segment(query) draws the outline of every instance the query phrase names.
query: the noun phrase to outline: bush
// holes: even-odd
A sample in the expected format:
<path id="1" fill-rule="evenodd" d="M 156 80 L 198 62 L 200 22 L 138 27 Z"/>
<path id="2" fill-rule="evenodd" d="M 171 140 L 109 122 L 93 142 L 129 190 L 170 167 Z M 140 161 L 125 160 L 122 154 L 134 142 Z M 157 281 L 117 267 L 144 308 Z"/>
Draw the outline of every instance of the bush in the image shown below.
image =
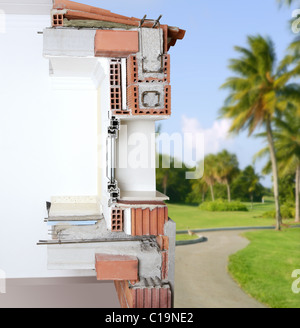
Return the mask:
<path id="1" fill-rule="evenodd" d="M 295 205 L 293 202 L 289 201 L 290 202 L 287 202 L 282 205 L 281 206 L 281 214 L 283 219 L 291 219 L 295 218 Z M 262 214 L 262 217 L 265 218 L 276 218 L 276 212 L 274 209 L 273 211 L 269 211 Z"/>
<path id="2" fill-rule="evenodd" d="M 268 211 L 263 213 L 261 217 L 264 218 L 273 218 L 273 220 L 276 216 L 276 214 L 275 210 L 271 211 Z"/>
<path id="3" fill-rule="evenodd" d="M 281 206 L 281 210 L 282 218 L 286 219 L 290 219 L 295 218 L 295 204 L 292 202 L 290 201 L 285 203 Z"/>
<path id="4" fill-rule="evenodd" d="M 206 202 L 203 203 L 198 207 L 202 210 L 216 212 L 236 211 L 244 211 L 244 212 L 248 211 L 248 210 L 247 206 L 237 201 L 230 202 L 222 200 L 216 200 L 218 201 Z"/>

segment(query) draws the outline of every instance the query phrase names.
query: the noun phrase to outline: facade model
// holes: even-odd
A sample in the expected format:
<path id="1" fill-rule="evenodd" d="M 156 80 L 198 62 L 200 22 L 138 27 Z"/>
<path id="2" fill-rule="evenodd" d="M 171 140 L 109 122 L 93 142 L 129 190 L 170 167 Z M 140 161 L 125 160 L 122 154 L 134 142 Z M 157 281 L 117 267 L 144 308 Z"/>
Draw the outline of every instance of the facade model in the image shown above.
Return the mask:
<path id="1" fill-rule="evenodd" d="M 51 202 L 47 203 L 48 216 L 46 220 L 51 227 L 52 240 L 40 241 L 39 245 L 48 245 L 48 268 L 54 270 L 94 270 L 98 280 L 114 280 L 120 303 L 122 308 L 173 308 L 174 288 L 176 224 L 168 217 L 168 209 L 165 203 L 168 197 L 156 191 L 155 140 L 155 121 L 169 119 L 171 112 L 170 59 L 168 51 L 179 39 L 184 39 L 185 31 L 178 28 L 160 24 L 161 16 L 156 20 L 130 18 L 101 9 L 69 1 L 56 0 L 51 13 L 52 27 L 43 30 L 44 46 L 43 55 L 49 59 L 51 76 L 73 77 L 75 73 L 89 73 L 98 91 L 98 194 L 89 197 L 71 196 L 52 197 Z M 143 143 L 140 155 L 145 165 L 136 166 L 130 155 L 132 148 L 132 139 L 138 135 Z"/>

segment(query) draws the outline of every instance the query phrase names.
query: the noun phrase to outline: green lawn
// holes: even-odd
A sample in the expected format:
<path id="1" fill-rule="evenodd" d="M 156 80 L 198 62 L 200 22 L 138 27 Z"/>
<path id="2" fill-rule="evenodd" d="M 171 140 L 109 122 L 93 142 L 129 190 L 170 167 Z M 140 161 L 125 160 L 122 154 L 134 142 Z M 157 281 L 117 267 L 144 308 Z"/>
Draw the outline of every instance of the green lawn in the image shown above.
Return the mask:
<path id="1" fill-rule="evenodd" d="M 200 210 L 197 206 L 195 206 L 168 204 L 170 218 L 176 222 L 177 226 L 177 230 L 198 229 L 212 228 L 229 227 L 265 226 L 270 226 L 275 225 L 275 219 L 271 218 L 261 218 L 263 213 L 274 209 L 274 203 L 269 200 L 265 204 L 259 203 L 255 203 L 252 211 L 250 204 L 247 204 L 250 212 L 213 212 Z M 293 224 L 294 220 L 284 220 L 284 224 Z"/>
<path id="2" fill-rule="evenodd" d="M 181 235 L 176 235 L 176 241 L 181 241 L 194 240 L 200 238 L 196 235 L 193 235 L 191 236 L 187 234 L 179 234 Z"/>
<path id="3" fill-rule="evenodd" d="M 247 232 L 242 235 L 246 236 L 251 242 L 249 246 L 230 257 L 228 269 L 232 276 L 247 293 L 256 299 L 272 308 L 300 308 L 300 294 L 294 294 L 292 291 L 292 284 L 297 278 L 291 278 L 293 270 L 300 269 L 300 229 L 296 228 L 292 229 L 285 229 L 281 232 L 271 231 L 263 231 Z"/>

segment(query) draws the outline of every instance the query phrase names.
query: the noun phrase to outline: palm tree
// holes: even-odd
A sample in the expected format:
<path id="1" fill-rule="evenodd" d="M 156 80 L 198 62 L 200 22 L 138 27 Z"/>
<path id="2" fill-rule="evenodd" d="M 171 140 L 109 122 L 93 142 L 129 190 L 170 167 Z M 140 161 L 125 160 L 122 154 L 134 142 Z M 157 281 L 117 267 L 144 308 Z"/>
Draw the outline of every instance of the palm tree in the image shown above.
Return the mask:
<path id="1" fill-rule="evenodd" d="M 294 0 L 277 0 L 277 2 L 281 5 L 286 5 L 290 6 L 294 3 L 298 2 Z"/>
<path id="2" fill-rule="evenodd" d="M 227 189 L 228 198 L 228 202 L 231 202 L 231 192 L 230 187 L 231 183 L 236 176 L 238 175 L 239 171 L 239 164 L 237 158 L 238 157 L 234 154 L 229 153 L 227 150 L 224 150 L 218 154 L 217 155 L 217 165 L 216 169 L 217 177 L 216 177 L 219 183 L 224 184 L 226 185 Z"/>
<path id="3" fill-rule="evenodd" d="M 211 195 L 213 202 L 215 199 L 213 186 L 217 181 L 217 173 L 216 166 L 217 160 L 216 155 L 210 154 L 205 157 L 204 162 L 205 163 L 204 170 L 203 178 L 205 182 L 209 187 L 211 192 Z"/>
<path id="4" fill-rule="evenodd" d="M 231 59 L 229 67 L 236 75 L 227 79 L 221 88 L 230 90 L 230 94 L 220 112 L 222 117 L 232 119 L 232 124 L 229 132 L 237 134 L 243 130 L 247 130 L 250 137 L 259 126 L 265 128 L 269 148 L 272 165 L 276 214 L 276 229 L 281 230 L 281 216 L 279 199 L 278 180 L 278 171 L 276 155 L 273 137 L 273 132 L 272 123 L 276 111 L 285 109 L 285 103 L 283 104 L 279 101 L 277 95 L 279 91 L 283 89 L 290 77 L 284 70 L 279 71 L 276 68 L 276 59 L 273 42 L 268 38 L 264 38 L 260 35 L 256 36 L 248 36 L 247 40 L 249 48 L 235 47 L 235 50 L 242 56 L 237 59 Z"/>
<path id="5" fill-rule="evenodd" d="M 283 116 L 275 119 L 276 129 L 274 132 L 274 137 L 275 147 L 277 151 L 277 157 L 280 176 L 284 177 L 290 174 L 295 174 L 295 221 L 300 223 L 300 151 L 300 116 L 296 114 L 300 107 L 300 101 L 298 105 L 294 103 L 289 105 Z M 268 149 L 266 148 L 260 151 L 255 157 L 261 157 L 268 154 Z M 264 168 L 265 173 L 268 173 L 270 169 L 270 160 Z"/>

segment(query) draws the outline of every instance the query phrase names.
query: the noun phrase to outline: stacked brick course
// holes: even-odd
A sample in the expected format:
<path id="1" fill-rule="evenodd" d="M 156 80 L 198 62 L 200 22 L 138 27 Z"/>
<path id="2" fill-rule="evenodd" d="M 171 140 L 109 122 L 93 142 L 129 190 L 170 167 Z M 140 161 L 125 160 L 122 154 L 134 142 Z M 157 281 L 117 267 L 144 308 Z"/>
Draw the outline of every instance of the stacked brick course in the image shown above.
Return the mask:
<path id="1" fill-rule="evenodd" d="M 172 294 L 170 286 L 168 283 L 164 283 L 160 280 L 156 278 L 157 279 L 145 279 L 140 283 L 133 285 L 128 281 L 115 281 L 115 285 L 120 303 L 123 309 L 124 308 L 172 308 Z"/>

